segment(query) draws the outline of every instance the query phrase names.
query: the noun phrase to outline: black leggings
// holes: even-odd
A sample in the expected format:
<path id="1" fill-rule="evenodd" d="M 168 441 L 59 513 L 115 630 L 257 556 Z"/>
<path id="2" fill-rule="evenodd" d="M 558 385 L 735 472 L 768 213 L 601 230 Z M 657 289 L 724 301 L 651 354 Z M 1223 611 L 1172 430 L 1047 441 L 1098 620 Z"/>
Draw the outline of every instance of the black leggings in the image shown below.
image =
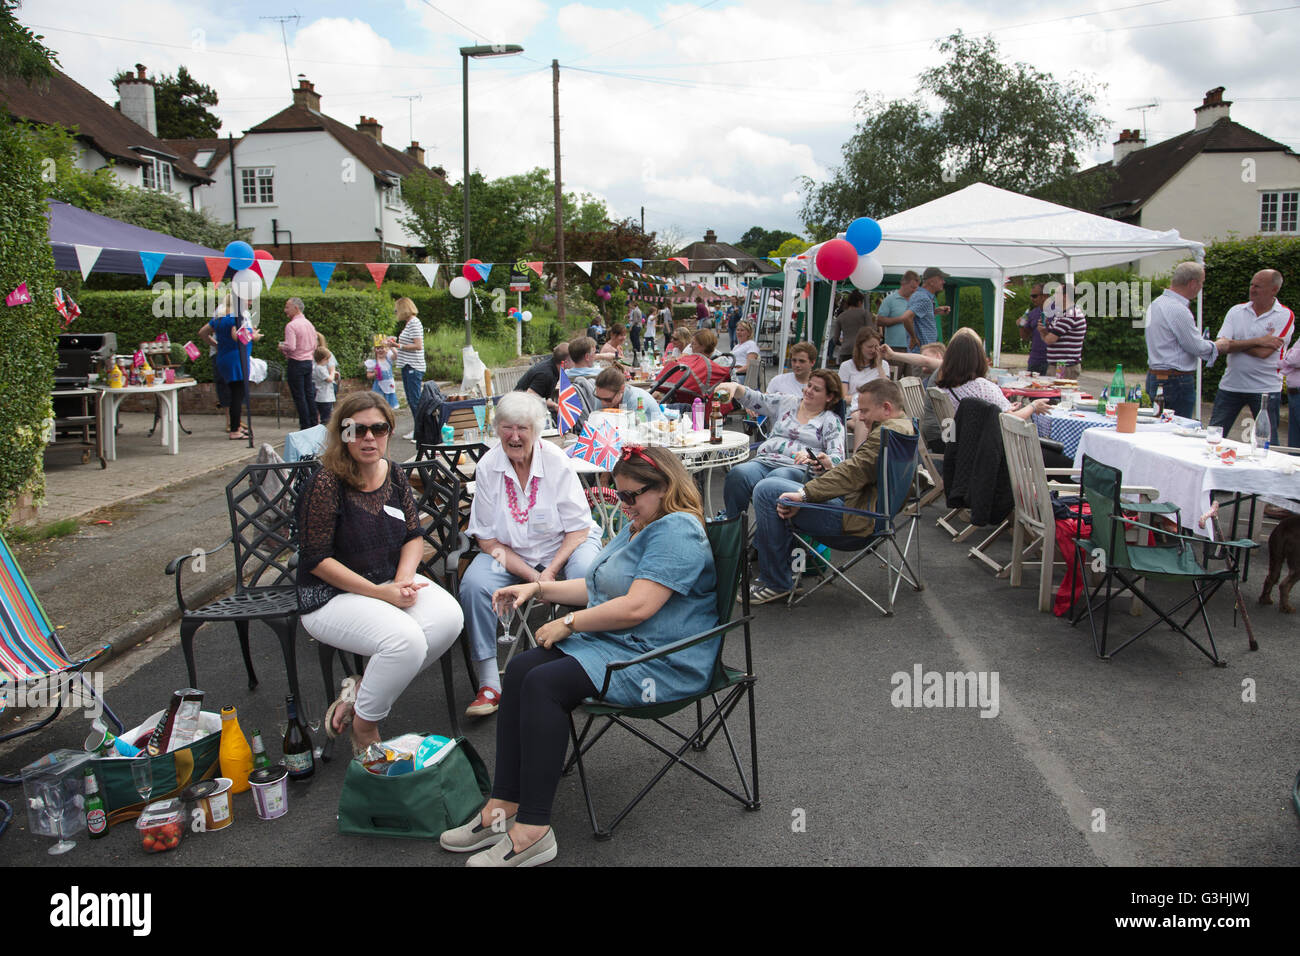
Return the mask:
<path id="1" fill-rule="evenodd" d="M 229 415 L 229 431 L 234 432 L 240 428 L 241 418 L 245 397 L 246 382 L 242 381 L 233 381 L 228 383 L 229 397 L 228 411 Z"/>
<path id="2" fill-rule="evenodd" d="M 519 805 L 517 822 L 529 825 L 549 825 L 552 805 L 569 739 L 569 714 L 583 699 L 595 695 L 597 690 L 578 661 L 555 648 L 534 648 L 513 659 L 504 674 L 501 701 L 498 712 L 496 768 L 492 797 Z"/>

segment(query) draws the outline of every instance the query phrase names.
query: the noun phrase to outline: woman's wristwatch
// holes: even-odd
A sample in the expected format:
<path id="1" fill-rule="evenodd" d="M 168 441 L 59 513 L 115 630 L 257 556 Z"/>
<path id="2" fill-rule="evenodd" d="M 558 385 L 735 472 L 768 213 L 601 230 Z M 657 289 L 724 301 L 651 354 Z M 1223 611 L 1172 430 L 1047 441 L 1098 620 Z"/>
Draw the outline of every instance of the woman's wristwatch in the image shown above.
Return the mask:
<path id="1" fill-rule="evenodd" d="M 574 618 L 576 612 L 570 611 L 561 621 L 571 634 L 575 632 Z"/>

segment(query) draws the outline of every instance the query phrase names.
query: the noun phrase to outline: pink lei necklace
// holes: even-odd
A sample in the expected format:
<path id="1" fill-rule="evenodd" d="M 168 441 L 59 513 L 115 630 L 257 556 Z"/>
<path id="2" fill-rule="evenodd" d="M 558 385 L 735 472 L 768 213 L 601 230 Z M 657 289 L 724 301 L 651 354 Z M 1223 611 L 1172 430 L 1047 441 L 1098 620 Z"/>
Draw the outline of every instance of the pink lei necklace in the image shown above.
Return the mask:
<path id="1" fill-rule="evenodd" d="M 528 504 L 527 508 L 520 510 L 515 490 L 515 481 L 506 475 L 506 492 L 509 510 L 517 523 L 526 523 L 529 514 L 536 502 L 539 480 L 537 476 L 532 477 L 528 484 Z"/>

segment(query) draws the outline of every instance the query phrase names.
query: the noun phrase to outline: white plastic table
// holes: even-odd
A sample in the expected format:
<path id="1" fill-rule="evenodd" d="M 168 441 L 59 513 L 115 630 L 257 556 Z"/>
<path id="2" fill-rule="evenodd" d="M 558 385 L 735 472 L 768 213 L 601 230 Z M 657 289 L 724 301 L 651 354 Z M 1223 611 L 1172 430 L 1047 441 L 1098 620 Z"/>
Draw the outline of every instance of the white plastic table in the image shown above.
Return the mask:
<path id="1" fill-rule="evenodd" d="M 176 456 L 179 452 L 179 390 L 197 385 L 194 379 L 184 379 L 168 384 L 149 386 L 129 386 L 118 388 L 111 388 L 101 384 L 93 386 L 101 392 L 99 427 L 102 436 L 103 457 L 110 462 L 116 460 L 116 447 L 115 436 L 118 412 L 123 399 L 129 395 L 142 394 L 153 395 L 160 401 L 163 410 L 160 443 L 168 448 L 168 454 Z"/>

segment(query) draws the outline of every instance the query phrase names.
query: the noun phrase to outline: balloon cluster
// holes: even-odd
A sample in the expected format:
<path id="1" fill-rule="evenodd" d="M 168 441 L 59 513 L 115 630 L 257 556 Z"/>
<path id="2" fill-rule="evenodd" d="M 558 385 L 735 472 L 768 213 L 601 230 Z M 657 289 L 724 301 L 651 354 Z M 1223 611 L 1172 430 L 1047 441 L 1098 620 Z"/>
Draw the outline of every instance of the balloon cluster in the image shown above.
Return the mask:
<path id="1" fill-rule="evenodd" d="M 507 314 L 511 318 L 517 322 L 530 322 L 533 317 L 531 311 L 521 311 L 516 307 L 508 307 Z"/>
<path id="2" fill-rule="evenodd" d="M 241 300 L 250 301 L 261 294 L 264 279 L 257 261 L 273 259 L 272 255 L 265 251 L 254 251 L 250 244 L 241 240 L 229 242 L 224 250 L 224 256 L 230 260 L 228 265 L 235 271 L 231 281 L 232 290 Z"/>
<path id="3" fill-rule="evenodd" d="M 469 295 L 473 284 L 486 279 L 485 271 L 480 271 L 477 267 L 485 265 L 478 259 L 472 258 L 463 263 L 461 276 L 457 276 L 450 281 L 448 288 L 450 293 L 458 299 L 464 299 Z"/>
<path id="4" fill-rule="evenodd" d="M 883 278 L 883 267 L 871 254 L 882 242 L 882 231 L 880 225 L 871 217 L 862 217 L 853 221 L 846 231 L 844 239 L 835 238 L 823 243 L 816 253 L 815 261 L 817 269 L 824 277 L 833 281 L 848 280 L 861 291 L 869 291 L 879 285 Z"/>
<path id="5" fill-rule="evenodd" d="M 605 285 L 596 291 L 596 295 L 604 301 L 609 302 L 612 298 L 612 293 L 609 285 Z"/>

